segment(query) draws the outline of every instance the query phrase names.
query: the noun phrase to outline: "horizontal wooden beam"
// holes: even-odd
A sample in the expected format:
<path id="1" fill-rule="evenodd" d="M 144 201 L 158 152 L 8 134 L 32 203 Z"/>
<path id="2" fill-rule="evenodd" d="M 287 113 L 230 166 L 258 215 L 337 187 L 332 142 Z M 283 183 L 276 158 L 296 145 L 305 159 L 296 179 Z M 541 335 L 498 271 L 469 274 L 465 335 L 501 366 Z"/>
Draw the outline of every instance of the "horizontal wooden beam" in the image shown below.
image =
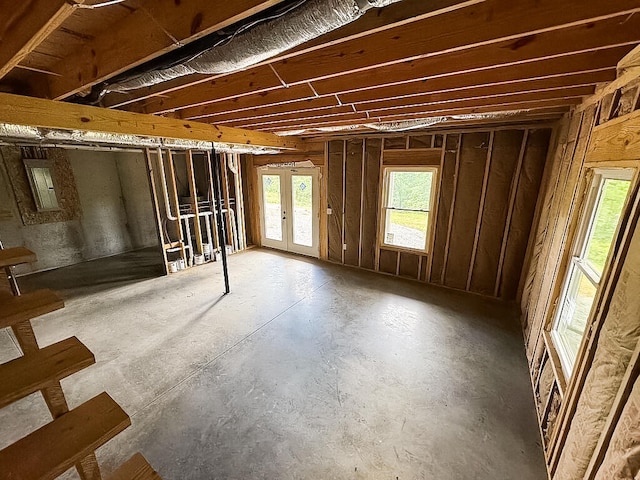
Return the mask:
<path id="1" fill-rule="evenodd" d="M 374 98 L 389 98 L 401 95 L 460 89 L 478 85 L 488 85 L 522 81 L 532 79 L 554 78 L 586 72 L 596 72 L 608 81 L 615 79 L 615 67 L 619 59 L 628 52 L 631 46 L 622 46 L 594 52 L 588 52 L 533 61 L 516 65 L 497 66 L 488 70 L 457 73 L 438 77 L 422 76 L 398 82 L 360 90 L 351 88 L 348 92 L 334 91 L 323 95 L 324 101 L 336 94 L 343 104 L 368 102 Z M 307 83 L 285 89 L 280 89 L 259 94 L 243 96 L 178 111 L 181 118 L 198 119 L 209 117 L 213 120 L 231 113 L 247 112 L 251 115 L 260 115 L 262 111 L 278 105 L 291 110 L 308 108 L 309 102 L 318 98 Z M 336 104 L 338 100 L 333 97 Z"/>
<path id="2" fill-rule="evenodd" d="M 588 162 L 622 161 L 629 160 L 640 160 L 640 109 L 631 113 L 605 123 L 594 128 L 586 157 Z"/>
<path id="3" fill-rule="evenodd" d="M 261 146 L 283 149 L 298 149 L 298 141 L 293 138 L 282 138 L 271 134 L 162 117 L 55 101 L 0 93 L 0 123 L 5 123 L 55 129 L 90 131 L 114 134 L 137 135 L 154 137 L 228 143 L 232 144 Z"/>
<path id="4" fill-rule="evenodd" d="M 393 106 L 393 104 L 382 104 L 375 108 L 366 109 L 353 109 L 342 107 L 338 107 L 320 112 L 315 112 L 298 114 L 292 113 L 273 118 L 251 121 L 238 124 L 245 128 L 258 128 L 267 125 L 285 124 L 295 126 L 295 122 L 306 122 L 310 120 L 320 120 L 339 119 L 354 114 L 364 115 L 368 118 L 385 117 L 394 115 L 419 113 L 427 111 L 441 111 L 449 109 L 482 107 L 505 104 L 531 102 L 543 100 L 563 100 L 567 98 L 585 97 L 593 93 L 594 89 L 591 85 L 583 87 L 576 87 L 553 89 L 527 93 L 512 92 L 504 95 L 492 97 L 447 97 L 447 93 L 441 96 L 433 95 L 421 102 L 417 101 L 413 104 Z"/>
<path id="5" fill-rule="evenodd" d="M 397 26 L 442 14 L 482 2 L 486 0 L 431 0 L 427 3 L 423 0 L 405 0 L 390 7 L 372 9 L 359 19 L 341 28 L 298 46 L 257 65 L 258 66 L 310 52 Z M 119 107 L 157 95 L 164 95 L 173 91 L 212 81 L 226 75 L 212 75 L 196 74 L 174 80 L 126 94 L 110 94 L 105 100 L 105 106 Z"/>
<path id="6" fill-rule="evenodd" d="M 49 89 L 51 98 L 61 99 L 84 90 L 93 85 L 213 32 L 222 29 L 279 3 L 284 0 L 237 0 L 225 2 L 210 2 L 206 0 L 142 0 L 136 3 L 139 7 L 118 24 L 92 39 L 85 41 L 79 50 L 72 52 L 60 61 L 53 70 L 61 76 L 53 76 L 49 78 Z"/>
<path id="7" fill-rule="evenodd" d="M 270 107 L 220 114 L 198 119 L 201 121 L 214 122 L 222 124 L 247 120 L 274 118 L 283 115 L 302 114 L 315 111 L 319 114 L 342 104 L 346 105 L 347 110 L 351 104 L 355 110 L 362 111 L 390 106 L 414 104 L 425 101 L 449 100 L 464 98 L 477 98 L 531 92 L 570 87 L 592 85 L 613 80 L 616 74 L 615 67 L 606 70 L 584 73 L 559 75 L 550 78 L 528 79 L 520 81 L 486 85 L 470 83 L 463 87 L 456 88 L 456 76 L 452 80 L 453 89 L 447 86 L 442 90 L 429 90 L 430 82 L 405 84 L 395 88 L 374 89 L 358 92 L 367 95 L 359 95 L 357 102 L 345 102 L 344 96 L 330 96 L 277 105 Z M 473 78 L 480 83 L 482 78 Z M 514 74 L 519 69 L 513 68 Z"/>
<path id="8" fill-rule="evenodd" d="M 1 0 L 0 4 L 3 20 L 0 26 L 0 79 L 15 67 L 22 61 L 72 14 L 76 4 L 82 4 L 85 0 L 49 0 L 45 2 L 29 1 L 16 2 L 12 0 Z"/>

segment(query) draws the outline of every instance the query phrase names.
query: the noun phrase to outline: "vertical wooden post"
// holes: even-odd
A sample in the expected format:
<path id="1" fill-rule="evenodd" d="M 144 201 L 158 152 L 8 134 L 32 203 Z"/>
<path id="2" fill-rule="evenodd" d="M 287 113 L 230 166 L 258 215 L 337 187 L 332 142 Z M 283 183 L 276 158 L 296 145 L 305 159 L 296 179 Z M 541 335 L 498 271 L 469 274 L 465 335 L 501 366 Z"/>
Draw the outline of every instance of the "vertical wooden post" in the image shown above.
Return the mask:
<path id="1" fill-rule="evenodd" d="M 488 181 L 492 157 L 493 145 L 494 143 L 495 131 L 491 131 L 486 161 L 481 195 L 481 199 L 478 211 L 472 255 L 469 268 L 466 286 L 466 291 L 470 290 L 475 260 L 477 255 L 477 251 L 479 239 L 480 229 L 481 228 L 487 191 Z"/>
<path id="2" fill-rule="evenodd" d="M 463 138 L 463 133 L 459 134 L 454 177 L 454 183 L 452 197 L 451 207 L 448 224 L 444 255 L 443 264 L 441 275 L 441 284 L 445 286 L 445 279 L 448 261 L 449 248 L 450 244 L 454 215 L 458 184 L 461 150 Z M 443 146 L 446 152 L 446 143 Z"/>
<path id="3" fill-rule="evenodd" d="M 160 243 L 160 247 L 163 257 L 164 262 L 163 267 L 165 276 L 168 274 L 168 264 L 167 255 L 165 247 L 164 235 L 162 229 L 162 222 L 160 214 L 159 204 L 157 194 L 153 164 L 151 158 L 151 153 L 149 149 L 144 150 L 147 163 L 147 170 L 148 174 L 150 191 L 153 203 L 155 214 L 158 239 Z"/>
<path id="4" fill-rule="evenodd" d="M 167 149 L 168 160 L 170 177 L 171 181 L 171 193 L 176 209 L 176 215 L 177 219 L 178 237 L 180 242 L 181 254 L 182 259 L 186 262 L 187 261 L 187 257 L 184 244 L 184 237 L 182 227 L 182 218 L 180 213 L 179 200 L 177 191 L 177 187 L 174 164 L 173 157 L 170 149 Z M 158 154 L 161 154 L 160 150 Z M 191 254 L 194 252 L 190 252 Z"/>
<path id="5" fill-rule="evenodd" d="M 201 228 L 199 210 L 197 196 L 197 189 L 195 180 L 192 150 L 187 150 L 186 156 L 187 156 L 186 162 L 190 196 L 191 198 L 191 206 L 194 217 L 194 231 L 196 238 L 196 244 L 198 249 L 198 253 L 202 254 L 203 252 L 202 232 Z"/>
<path id="6" fill-rule="evenodd" d="M 529 130 L 525 130 L 522 142 L 516 170 L 513 177 L 510 191 L 509 204 L 504 231 L 495 283 L 494 292 L 494 296 L 498 298 L 500 290 L 502 273 L 508 240 L 515 203 L 516 196 L 519 184 L 523 161 L 525 155 L 529 134 Z"/>

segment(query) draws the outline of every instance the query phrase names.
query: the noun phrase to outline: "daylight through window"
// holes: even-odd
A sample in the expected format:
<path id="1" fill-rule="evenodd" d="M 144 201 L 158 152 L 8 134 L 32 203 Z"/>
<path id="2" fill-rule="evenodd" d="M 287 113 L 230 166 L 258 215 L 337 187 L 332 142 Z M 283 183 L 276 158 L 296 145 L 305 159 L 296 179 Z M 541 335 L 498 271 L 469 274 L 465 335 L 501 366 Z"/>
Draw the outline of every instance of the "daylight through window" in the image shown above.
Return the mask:
<path id="1" fill-rule="evenodd" d="M 590 193 L 582 219 L 559 305 L 558 311 L 551 334 L 562 364 L 563 370 L 568 379 L 572 371 L 592 307 L 605 269 L 606 261 L 613 243 L 629 189 L 632 175 L 630 170 L 621 169 L 595 170 Z"/>
<path id="2" fill-rule="evenodd" d="M 382 211 L 382 245 L 397 247 L 426 252 L 428 247 L 428 243 L 434 192 L 433 186 L 436 175 L 436 169 L 431 167 L 400 167 L 396 168 L 386 168 L 384 172 L 385 193 Z"/>

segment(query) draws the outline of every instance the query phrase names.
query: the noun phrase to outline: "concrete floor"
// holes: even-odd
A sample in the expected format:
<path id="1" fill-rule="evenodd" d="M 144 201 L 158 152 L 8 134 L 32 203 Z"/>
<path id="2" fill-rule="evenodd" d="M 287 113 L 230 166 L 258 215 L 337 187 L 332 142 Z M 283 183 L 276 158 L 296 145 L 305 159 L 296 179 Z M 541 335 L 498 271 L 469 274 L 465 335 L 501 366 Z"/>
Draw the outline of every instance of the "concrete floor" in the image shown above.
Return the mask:
<path id="1" fill-rule="evenodd" d="M 108 473 L 137 450 L 142 452 L 165 479 L 433 479 L 540 480 L 546 477 L 521 335 L 513 308 L 472 296 L 271 251 L 256 249 L 230 257 L 232 294 L 221 298 L 222 276 L 217 263 L 154 279 L 153 261 L 143 261 L 130 271 L 135 282 L 91 284 L 90 280 L 100 269 L 80 265 L 74 281 L 74 267 L 47 273 L 46 284 L 65 286 L 66 308 L 34 321 L 36 334 L 43 346 L 76 334 L 95 354 L 98 363 L 62 382 L 72 407 L 105 390 L 131 415 L 133 425 L 98 451 L 98 460 Z M 49 420 L 39 393 L 0 411 L 0 448 Z M 0 333 L 0 362 L 19 353 L 6 331 Z M 22 282 L 30 286 L 44 282 L 42 276 Z"/>

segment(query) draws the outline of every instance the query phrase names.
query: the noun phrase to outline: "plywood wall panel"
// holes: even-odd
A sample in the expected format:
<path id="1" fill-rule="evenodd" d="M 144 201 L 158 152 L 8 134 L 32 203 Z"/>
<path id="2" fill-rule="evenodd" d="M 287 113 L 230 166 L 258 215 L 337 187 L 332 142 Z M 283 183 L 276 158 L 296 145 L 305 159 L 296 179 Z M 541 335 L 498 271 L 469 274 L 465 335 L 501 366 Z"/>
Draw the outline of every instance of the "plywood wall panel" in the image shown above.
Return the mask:
<path id="1" fill-rule="evenodd" d="M 329 260 L 342 263 L 342 233 L 343 191 L 343 150 L 344 146 L 343 141 L 333 141 L 328 143 L 328 171 L 327 196 L 328 206 L 332 212 L 328 217 L 328 256 Z"/>
<path id="2" fill-rule="evenodd" d="M 436 284 L 442 284 L 441 278 L 444 266 L 448 227 L 455 187 L 455 182 L 456 164 L 458 155 L 459 135 L 447 135 L 446 142 L 443 167 L 441 174 L 441 182 L 438 209 L 435 226 L 435 239 L 432 253 L 433 257 L 430 278 L 430 282 Z"/>
<path id="3" fill-rule="evenodd" d="M 399 149 L 402 150 L 406 149 L 407 141 L 407 137 L 403 136 L 404 137 L 392 137 L 384 139 L 384 150 L 395 150 Z"/>
<path id="4" fill-rule="evenodd" d="M 475 132 L 462 135 L 458 179 L 458 183 L 461 187 L 457 189 L 454 207 L 453 218 L 447 263 L 445 267 L 445 285 L 457 289 L 466 289 L 468 275 L 473 249 L 477 221 L 489 144 L 489 132 Z"/>
<path id="5" fill-rule="evenodd" d="M 344 254 L 344 262 L 346 265 L 359 266 L 360 225 L 361 215 L 362 177 L 363 155 L 363 139 L 350 139 L 346 142 L 345 187 L 345 217 L 344 224 L 345 232 L 344 236 L 346 247 Z"/>
<path id="6" fill-rule="evenodd" d="M 531 201 L 532 198 L 537 198 L 544 169 L 551 133 L 548 129 L 542 130 L 530 130 L 517 189 L 511 222 L 508 234 L 499 297 L 512 300 L 516 297 L 530 233 L 535 212 L 536 203 Z"/>
<path id="7" fill-rule="evenodd" d="M 470 288 L 474 292 L 493 296 L 498 270 L 502 240 L 505 228 L 509 203 L 509 195 L 524 135 L 524 130 L 504 130 L 495 132 L 484 208 Z"/>
<path id="8" fill-rule="evenodd" d="M 375 269 L 376 245 L 378 222 L 379 189 L 380 163 L 382 139 L 365 139 L 364 166 L 364 170 L 362 214 L 361 267 L 372 270 Z"/>
<path id="9" fill-rule="evenodd" d="M 409 137 L 409 149 L 416 149 L 414 148 L 424 149 L 431 148 L 433 137 L 432 135 L 418 135 Z"/>

